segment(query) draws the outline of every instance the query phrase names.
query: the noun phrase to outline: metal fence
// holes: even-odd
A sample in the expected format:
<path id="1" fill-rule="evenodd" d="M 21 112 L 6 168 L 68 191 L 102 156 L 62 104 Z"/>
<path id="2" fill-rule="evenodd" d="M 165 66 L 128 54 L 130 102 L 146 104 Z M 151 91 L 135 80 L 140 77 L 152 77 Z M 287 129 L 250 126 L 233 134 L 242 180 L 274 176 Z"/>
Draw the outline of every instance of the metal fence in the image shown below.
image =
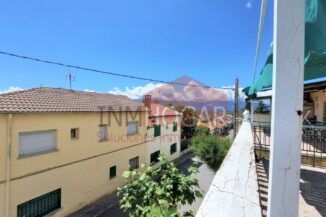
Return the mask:
<path id="1" fill-rule="evenodd" d="M 313 159 L 313 166 L 317 157 L 321 159 L 326 158 L 326 126 L 310 125 L 304 125 L 302 129 L 302 136 L 301 151 L 302 155 L 314 158 Z M 259 152 L 256 152 L 259 157 L 263 157 L 263 153 L 265 150 L 269 150 L 270 146 L 271 130 L 270 123 L 266 122 L 254 122 L 252 126 L 253 137 L 255 148 Z"/>

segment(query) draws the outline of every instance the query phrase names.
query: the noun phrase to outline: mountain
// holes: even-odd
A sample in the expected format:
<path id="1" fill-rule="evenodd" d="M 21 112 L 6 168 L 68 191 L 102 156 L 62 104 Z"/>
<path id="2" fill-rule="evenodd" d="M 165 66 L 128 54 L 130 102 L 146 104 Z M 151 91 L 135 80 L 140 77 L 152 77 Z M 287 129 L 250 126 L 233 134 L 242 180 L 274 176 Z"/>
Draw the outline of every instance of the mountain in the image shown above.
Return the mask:
<path id="1" fill-rule="evenodd" d="M 233 98 L 234 94 L 232 90 L 219 89 L 210 87 L 188 76 L 183 76 L 171 82 L 173 84 L 166 84 L 159 87 L 148 92 L 152 97 L 153 101 L 159 101 L 162 103 L 166 103 L 171 102 L 175 104 L 183 104 L 194 107 L 197 109 L 201 109 L 206 108 L 207 110 L 211 110 L 223 107 L 226 111 L 230 111 L 233 107 Z M 186 85 L 179 85 L 175 83 L 188 84 Z M 239 98 L 242 99 L 242 97 Z"/>

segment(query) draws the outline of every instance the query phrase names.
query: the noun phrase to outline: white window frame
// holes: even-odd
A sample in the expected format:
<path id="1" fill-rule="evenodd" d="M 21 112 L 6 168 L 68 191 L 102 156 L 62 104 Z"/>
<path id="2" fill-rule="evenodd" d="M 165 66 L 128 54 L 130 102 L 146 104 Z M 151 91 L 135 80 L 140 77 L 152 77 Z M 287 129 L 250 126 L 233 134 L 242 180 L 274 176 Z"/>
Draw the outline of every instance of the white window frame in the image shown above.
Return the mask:
<path id="1" fill-rule="evenodd" d="M 58 150 L 57 147 L 57 131 L 56 129 L 52 129 L 50 130 L 45 130 L 26 132 L 20 132 L 19 135 L 19 158 L 21 158 L 38 155 L 54 151 Z M 46 132 L 53 132 L 53 146 L 51 146 L 51 148 L 38 151 L 32 151 L 25 153 L 21 153 L 22 149 L 22 137 L 25 136 L 36 134 L 44 133 L 48 133 Z"/>
<path id="2" fill-rule="evenodd" d="M 127 135 L 129 136 L 138 134 L 138 121 L 134 121 L 132 122 L 128 122 L 127 125 Z M 135 132 L 130 132 L 129 129 L 129 124 L 135 124 L 135 129 L 136 127 Z"/>

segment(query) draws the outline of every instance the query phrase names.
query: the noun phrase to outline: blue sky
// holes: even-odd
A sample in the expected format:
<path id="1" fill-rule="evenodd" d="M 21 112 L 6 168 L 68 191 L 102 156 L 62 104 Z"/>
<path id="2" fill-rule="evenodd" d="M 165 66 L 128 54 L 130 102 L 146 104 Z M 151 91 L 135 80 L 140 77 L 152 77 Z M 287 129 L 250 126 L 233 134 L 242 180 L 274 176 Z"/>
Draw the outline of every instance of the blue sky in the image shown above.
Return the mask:
<path id="1" fill-rule="evenodd" d="M 0 3 L 1 10 L 0 17 L 0 50 L 14 53 L 115 72 L 170 81 L 183 75 L 187 75 L 208 85 L 215 86 L 227 86 L 232 84 L 235 78 L 239 77 L 241 87 L 249 85 L 252 81 L 253 64 L 255 52 L 261 0 L 121 0 L 117 1 L 51 0 L 44 1 L 38 0 L 23 1 L 5 0 Z M 68 82 L 65 77 L 66 73 L 70 71 L 75 74 L 76 79 L 73 83 L 73 88 L 83 90 L 87 89 L 105 92 L 115 89 L 120 91 L 131 90 L 148 86 L 148 82 L 96 74 L 89 72 L 75 70 L 28 61 L 0 55 L 0 92 L 12 87 L 28 88 L 37 86 L 68 87 Z M 272 40 L 272 11 L 273 2 L 269 1 L 265 27 L 263 37 L 259 70 L 264 62 Z"/>

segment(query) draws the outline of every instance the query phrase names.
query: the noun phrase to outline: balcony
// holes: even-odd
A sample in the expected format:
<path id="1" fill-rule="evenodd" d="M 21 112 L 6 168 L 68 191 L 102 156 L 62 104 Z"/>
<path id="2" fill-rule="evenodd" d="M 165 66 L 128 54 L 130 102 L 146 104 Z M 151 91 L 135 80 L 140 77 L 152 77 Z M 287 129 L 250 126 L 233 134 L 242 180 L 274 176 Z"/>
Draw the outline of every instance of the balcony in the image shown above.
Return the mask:
<path id="1" fill-rule="evenodd" d="M 247 216 L 254 217 L 267 215 L 268 201 L 269 165 L 269 159 L 268 161 L 270 142 L 270 129 L 269 125 L 252 126 L 249 121 L 243 121 L 236 138 L 228 154 L 220 168 L 216 174 L 206 195 L 198 211 L 196 216 L 201 217 L 213 217 L 217 216 L 230 217 Z M 326 216 L 326 169 L 309 166 L 301 164 L 300 194 L 299 199 L 299 216 Z M 315 156 L 315 167 L 320 159 L 324 159 L 323 149 L 325 144 L 323 138 L 324 133 L 316 129 L 308 129 L 303 131 L 302 156 L 307 157 L 311 157 Z"/>

